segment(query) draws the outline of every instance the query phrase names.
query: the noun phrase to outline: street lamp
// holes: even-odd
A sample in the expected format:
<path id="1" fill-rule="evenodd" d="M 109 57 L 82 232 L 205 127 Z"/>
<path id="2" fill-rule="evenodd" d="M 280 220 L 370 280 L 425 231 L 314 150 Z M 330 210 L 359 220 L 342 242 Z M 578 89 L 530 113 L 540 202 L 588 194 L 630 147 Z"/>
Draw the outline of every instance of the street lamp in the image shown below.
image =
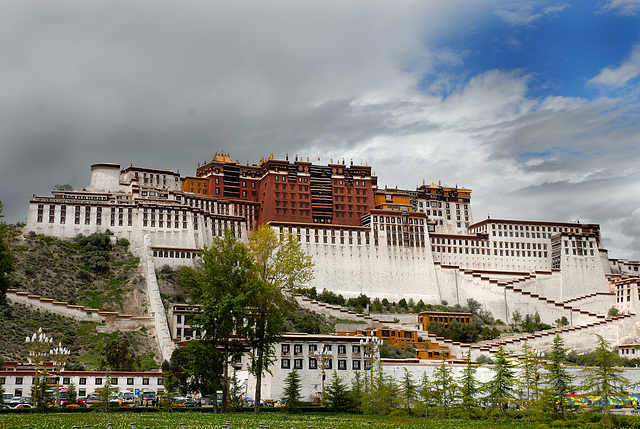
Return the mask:
<path id="1" fill-rule="evenodd" d="M 379 357 L 379 352 L 383 342 L 380 338 L 372 336 L 360 340 L 360 345 L 363 349 L 364 358 L 368 363 L 371 376 L 371 381 L 370 388 L 373 389 L 373 369 L 375 362 Z"/>
<path id="2" fill-rule="evenodd" d="M 64 368 L 66 360 L 68 359 L 70 354 L 70 350 L 64 347 L 59 342 L 59 345 L 53 349 L 52 348 L 49 352 L 53 361 L 53 364 L 57 373 L 56 386 L 56 398 L 55 403 L 58 407 L 60 405 L 59 401 L 59 397 L 61 370 Z"/>
<path id="3" fill-rule="evenodd" d="M 320 351 L 317 350 L 311 355 L 319 362 L 322 373 L 322 382 L 321 380 L 322 388 L 322 393 L 321 402 L 324 406 L 325 396 L 325 369 L 329 366 L 328 363 L 331 362 L 332 354 L 324 344 L 319 345 Z"/>
<path id="4" fill-rule="evenodd" d="M 30 337 L 27 336 L 25 342 L 29 351 L 29 363 L 35 363 L 35 394 L 34 401 L 37 407 L 39 404 L 40 394 L 38 386 L 39 382 L 39 377 L 38 370 L 40 365 L 48 355 L 53 339 L 49 337 L 44 333 L 42 332 L 42 328 L 39 328 L 37 332 Z"/>

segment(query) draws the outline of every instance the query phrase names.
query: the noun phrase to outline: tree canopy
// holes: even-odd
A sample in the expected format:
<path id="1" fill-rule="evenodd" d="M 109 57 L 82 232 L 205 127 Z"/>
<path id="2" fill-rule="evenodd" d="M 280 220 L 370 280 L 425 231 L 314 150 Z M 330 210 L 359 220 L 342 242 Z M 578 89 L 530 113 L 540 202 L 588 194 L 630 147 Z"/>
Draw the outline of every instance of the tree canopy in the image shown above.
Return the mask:
<path id="1" fill-rule="evenodd" d="M 7 241 L 7 227 L 3 220 L 3 204 L 0 200 L 0 305 L 4 305 L 6 302 L 6 290 L 11 286 L 12 282 L 10 275 L 14 270 L 14 259 Z"/>
<path id="2" fill-rule="evenodd" d="M 297 237 L 287 232 L 277 235 L 271 226 L 266 225 L 253 232 L 248 245 L 242 243 L 227 229 L 223 236 L 216 238 L 212 246 L 202 251 L 202 264 L 199 270 L 184 271 L 182 277 L 186 292 L 195 303 L 201 304 L 202 312 L 194 321 L 204 333 L 202 342 L 209 342 L 210 355 L 207 360 L 210 374 L 207 382 L 213 385 L 214 391 L 221 387 L 223 393 L 222 404 L 223 412 L 226 406 L 229 384 L 228 369 L 234 357 L 245 351 L 250 351 L 251 361 L 250 371 L 256 376 L 255 411 L 259 413 L 261 378 L 276 359 L 272 346 L 280 339 L 285 326 L 284 322 L 289 303 L 282 291 L 302 285 L 311 279 L 313 264 L 310 257 L 302 250 Z"/>

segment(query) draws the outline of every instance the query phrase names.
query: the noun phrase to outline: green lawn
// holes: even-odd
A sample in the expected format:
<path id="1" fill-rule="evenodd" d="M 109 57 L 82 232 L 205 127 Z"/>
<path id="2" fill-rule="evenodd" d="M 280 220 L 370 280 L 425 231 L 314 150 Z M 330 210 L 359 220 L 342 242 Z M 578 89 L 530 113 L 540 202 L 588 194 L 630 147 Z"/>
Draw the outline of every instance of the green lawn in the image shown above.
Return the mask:
<path id="1" fill-rule="evenodd" d="M 372 416 L 333 414 L 300 414 L 264 413 L 258 416 L 249 413 L 217 415 L 197 412 L 149 413 L 115 413 L 109 414 L 93 412 L 84 414 L 0 414 L 0 429 L 15 429 L 23 428 L 38 429 L 69 429 L 75 426 L 84 429 L 87 424 L 93 429 L 105 429 L 108 423 L 112 423 L 114 429 L 131 429 L 131 423 L 136 422 L 136 429 L 160 428 L 167 429 L 179 429 L 181 423 L 185 422 L 185 429 L 221 428 L 228 421 L 232 422 L 231 429 L 257 429 L 261 421 L 271 429 L 307 429 L 311 427 L 315 429 L 347 429 L 356 428 L 379 429 L 415 428 L 426 429 L 451 429 L 500 428 L 511 429 L 531 427 L 523 423 L 494 423 L 483 421 L 457 420 L 436 420 L 410 417 Z"/>

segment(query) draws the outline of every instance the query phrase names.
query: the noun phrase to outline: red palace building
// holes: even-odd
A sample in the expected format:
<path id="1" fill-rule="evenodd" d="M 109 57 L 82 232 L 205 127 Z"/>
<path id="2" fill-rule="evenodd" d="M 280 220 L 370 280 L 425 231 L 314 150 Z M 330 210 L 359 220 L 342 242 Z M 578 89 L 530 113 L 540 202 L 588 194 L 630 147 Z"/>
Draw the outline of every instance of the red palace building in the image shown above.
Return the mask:
<path id="1" fill-rule="evenodd" d="M 371 174 L 371 167 L 333 162 L 325 166 L 313 165 L 308 159 L 304 161 L 296 156 L 295 161 L 273 159 L 272 155 L 256 164 L 250 165 L 241 165 L 236 161 L 232 161 L 228 155 L 216 154 L 211 161 L 197 168 L 196 177 L 187 177 L 184 181 L 184 191 L 201 193 L 221 199 L 238 200 L 256 204 L 257 219 L 253 219 L 254 227 L 268 222 L 286 222 L 302 224 L 329 224 L 358 226 L 362 224 L 361 218 L 369 213 L 374 206 L 374 193 L 377 189 L 377 178 Z"/>

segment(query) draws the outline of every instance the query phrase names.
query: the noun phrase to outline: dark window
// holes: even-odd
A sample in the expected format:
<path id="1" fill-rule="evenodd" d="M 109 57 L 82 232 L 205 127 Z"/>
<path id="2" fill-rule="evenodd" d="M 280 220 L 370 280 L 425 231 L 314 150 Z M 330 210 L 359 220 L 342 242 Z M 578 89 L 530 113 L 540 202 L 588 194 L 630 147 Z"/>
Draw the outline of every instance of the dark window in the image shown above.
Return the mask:
<path id="1" fill-rule="evenodd" d="M 64 377 L 63 380 L 63 384 L 70 384 L 70 377 Z"/>
<path id="2" fill-rule="evenodd" d="M 23 378 L 21 377 L 16 377 L 15 383 L 16 385 L 20 385 L 23 384 Z"/>
<path id="3" fill-rule="evenodd" d="M 149 385 L 149 378 L 143 378 L 142 380 L 142 384 L 145 385 Z"/>
<path id="4" fill-rule="evenodd" d="M 298 344 L 294 345 L 294 355 L 295 353 L 297 355 L 302 354 L 302 345 Z"/>
<path id="5" fill-rule="evenodd" d="M 303 367 L 303 359 L 294 359 L 294 369 L 302 369 Z"/>
<path id="6" fill-rule="evenodd" d="M 290 346 L 286 344 L 284 344 L 281 346 L 281 350 L 283 354 L 288 354 L 290 350 Z"/>
<path id="7" fill-rule="evenodd" d="M 309 358 L 309 369 L 317 369 L 318 365 L 317 360 L 313 358 Z"/>
<path id="8" fill-rule="evenodd" d="M 347 368 L 347 361 L 345 360 L 338 360 L 338 370 L 346 370 Z"/>
<path id="9" fill-rule="evenodd" d="M 127 385 L 133 385 L 134 383 L 134 379 L 132 378 L 127 378 Z"/>
<path id="10" fill-rule="evenodd" d="M 352 363 L 352 369 L 355 370 L 360 370 L 361 368 L 361 361 L 359 360 L 353 360 Z"/>
<path id="11" fill-rule="evenodd" d="M 96 378 L 95 380 L 95 384 L 98 385 L 102 385 L 102 378 Z"/>
<path id="12" fill-rule="evenodd" d="M 346 345 L 338 345 L 338 354 L 346 354 Z"/>
<path id="13" fill-rule="evenodd" d="M 79 384 L 82 385 L 86 385 L 86 378 L 82 377 L 79 380 Z"/>
<path id="14" fill-rule="evenodd" d="M 281 362 L 281 368 L 284 369 L 289 369 L 290 367 L 290 359 L 282 359 Z"/>
<path id="15" fill-rule="evenodd" d="M 360 354 L 360 347 L 359 345 L 355 345 L 353 346 L 352 347 L 352 353 L 355 354 Z"/>

